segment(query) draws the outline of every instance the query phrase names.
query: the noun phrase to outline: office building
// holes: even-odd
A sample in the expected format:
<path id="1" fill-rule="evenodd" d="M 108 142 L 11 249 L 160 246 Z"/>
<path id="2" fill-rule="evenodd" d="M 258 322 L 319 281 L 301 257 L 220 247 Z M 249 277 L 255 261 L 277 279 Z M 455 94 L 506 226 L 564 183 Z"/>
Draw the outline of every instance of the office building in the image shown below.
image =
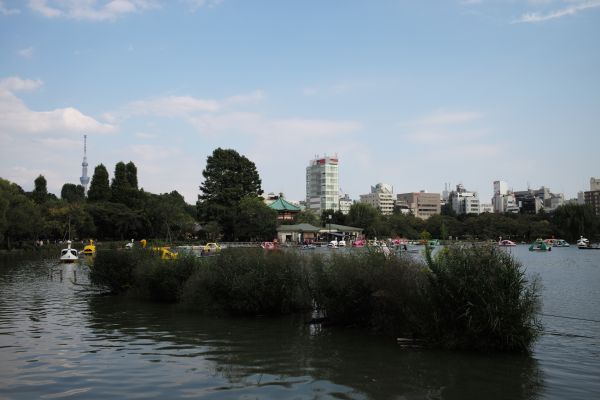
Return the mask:
<path id="1" fill-rule="evenodd" d="M 465 188 L 462 184 L 456 185 L 456 190 L 450 193 L 449 201 L 452 206 L 452 208 L 457 215 L 466 214 L 480 214 L 480 201 L 477 192 L 471 192 L 465 189 Z"/>
<path id="2" fill-rule="evenodd" d="M 369 204 L 380 211 L 384 215 L 391 215 L 393 212 L 395 199 L 394 198 L 393 190 L 393 186 L 383 183 L 379 183 L 371 187 L 371 193 L 362 195 L 360 195 L 360 202 L 362 203 Z"/>
<path id="3" fill-rule="evenodd" d="M 306 169 L 306 207 L 319 215 L 325 210 L 332 210 L 337 211 L 339 208 L 339 168 L 338 170 L 339 161 L 337 156 L 333 157 L 326 156 L 322 157 L 317 157 L 310 161 L 309 165 Z"/>
<path id="4" fill-rule="evenodd" d="M 440 214 L 441 210 L 441 197 L 440 193 L 428 193 L 424 191 L 418 192 L 404 193 L 396 195 L 396 204 L 401 208 L 407 208 L 414 216 L 425 220 L 433 215 Z"/>

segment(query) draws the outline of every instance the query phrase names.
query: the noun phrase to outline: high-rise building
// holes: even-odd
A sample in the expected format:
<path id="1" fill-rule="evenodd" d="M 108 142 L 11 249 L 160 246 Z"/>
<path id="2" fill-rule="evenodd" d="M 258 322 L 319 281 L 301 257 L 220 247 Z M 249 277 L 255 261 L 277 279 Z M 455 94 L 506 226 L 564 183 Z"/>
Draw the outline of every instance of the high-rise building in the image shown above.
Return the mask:
<path id="1" fill-rule="evenodd" d="M 590 180 L 590 191 L 584 192 L 584 203 L 591 205 L 594 210 L 596 215 L 600 215 L 600 179 L 591 177 Z"/>
<path id="2" fill-rule="evenodd" d="M 84 135 L 84 153 L 82 165 L 82 175 L 80 178 L 80 182 L 81 184 L 84 188 L 84 193 L 88 194 L 87 193 L 88 186 L 90 179 L 88 176 L 88 172 L 87 170 L 88 166 L 87 157 L 87 135 Z"/>
<path id="3" fill-rule="evenodd" d="M 502 181 L 494 181 L 494 194 L 504 195 L 508 194 L 508 186 L 506 182 Z"/>
<path id="4" fill-rule="evenodd" d="M 515 198 L 514 194 L 508 190 L 508 186 L 506 182 L 502 181 L 494 181 L 494 195 L 492 201 L 493 212 L 498 213 L 519 213 L 519 207 Z"/>
<path id="5" fill-rule="evenodd" d="M 467 191 L 463 185 L 460 184 L 456 186 L 456 190 L 451 192 L 450 197 L 450 202 L 454 211 L 457 215 L 464 214 L 469 214 L 471 213 L 476 214 L 480 214 L 480 203 L 477 192 L 471 192 Z"/>
<path id="6" fill-rule="evenodd" d="M 384 215 L 390 215 L 393 213 L 394 205 L 395 201 L 393 191 L 393 186 L 383 183 L 379 183 L 371 187 L 371 193 L 362 195 L 360 195 L 360 202 L 362 203 L 369 204 L 378 209 Z"/>
<path id="7" fill-rule="evenodd" d="M 440 193 L 428 193 L 424 191 L 416 192 L 398 194 L 396 202 L 401 209 L 407 207 L 410 213 L 411 213 L 416 217 L 423 219 L 427 219 L 433 215 L 440 214 L 441 210 L 441 197 Z"/>
<path id="8" fill-rule="evenodd" d="M 331 209 L 337 211 L 339 208 L 339 172 L 338 165 L 339 161 L 337 156 L 333 157 L 325 156 L 320 158 L 318 157 L 312 160 L 306 170 L 306 204 L 308 209 L 312 210 L 318 214 L 325 210 Z"/>

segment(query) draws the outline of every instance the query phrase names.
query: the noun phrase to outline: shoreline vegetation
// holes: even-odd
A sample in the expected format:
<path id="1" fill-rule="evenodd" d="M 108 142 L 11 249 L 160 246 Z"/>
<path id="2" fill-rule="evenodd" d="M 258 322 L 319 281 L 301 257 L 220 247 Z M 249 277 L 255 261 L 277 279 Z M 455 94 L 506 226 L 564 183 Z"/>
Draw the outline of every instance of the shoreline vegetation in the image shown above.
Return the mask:
<path id="1" fill-rule="evenodd" d="M 424 261 L 402 254 L 389 256 L 373 251 L 356 251 L 327 255 L 316 254 L 306 255 L 294 250 L 272 251 L 250 248 L 224 249 L 218 256 L 201 258 L 186 256 L 173 260 L 162 260 L 150 251 L 139 249 L 129 251 L 99 250 L 90 271 L 90 282 L 115 294 L 143 300 L 173 303 L 200 313 L 221 316 L 273 316 L 320 311 L 322 317 L 317 322 L 333 326 L 358 328 L 385 335 L 408 339 L 430 347 L 491 352 L 529 352 L 541 331 L 541 325 L 537 316 L 541 305 L 539 279 L 525 276 L 522 265 L 509 254 L 494 246 L 480 244 L 447 246 L 434 255 L 427 247 Z"/>

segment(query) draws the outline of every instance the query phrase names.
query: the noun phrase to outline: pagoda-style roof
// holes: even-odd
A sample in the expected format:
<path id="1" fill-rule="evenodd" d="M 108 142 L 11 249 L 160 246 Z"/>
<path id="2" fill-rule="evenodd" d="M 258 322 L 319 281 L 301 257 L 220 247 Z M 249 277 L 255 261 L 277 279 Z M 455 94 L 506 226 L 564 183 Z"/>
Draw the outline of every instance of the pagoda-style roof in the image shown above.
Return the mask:
<path id="1" fill-rule="evenodd" d="M 279 212 L 299 212 L 301 211 L 300 207 L 296 206 L 295 205 L 288 202 L 284 199 L 281 196 L 279 199 L 269 205 L 270 208 L 275 210 Z"/>

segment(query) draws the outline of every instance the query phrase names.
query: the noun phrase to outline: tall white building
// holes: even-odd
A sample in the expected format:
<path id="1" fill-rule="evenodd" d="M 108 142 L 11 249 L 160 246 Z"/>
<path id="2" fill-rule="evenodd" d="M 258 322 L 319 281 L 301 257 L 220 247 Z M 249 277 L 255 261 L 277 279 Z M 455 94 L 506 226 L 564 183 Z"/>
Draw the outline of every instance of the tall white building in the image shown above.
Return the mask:
<path id="1" fill-rule="evenodd" d="M 339 208 L 339 172 L 338 165 L 339 161 L 337 156 L 333 157 L 325 156 L 321 158 L 314 158 L 306 169 L 306 205 L 308 209 L 312 210 L 318 214 L 325 210 L 331 209 L 337 211 Z"/>
<path id="2" fill-rule="evenodd" d="M 498 194 L 500 195 L 504 195 L 508 194 L 508 185 L 506 182 L 502 181 L 494 181 L 493 186 L 494 184 L 494 195 Z"/>
<path id="3" fill-rule="evenodd" d="M 343 195 L 345 196 L 340 196 L 339 201 L 339 209 L 344 215 L 348 215 L 350 211 L 350 209 L 354 202 L 353 201 L 349 196 L 348 194 Z"/>
<path id="4" fill-rule="evenodd" d="M 374 186 L 371 186 L 371 193 L 362 195 L 360 195 L 360 202 L 363 203 L 369 204 L 376 208 L 380 210 L 383 215 L 391 215 L 393 212 L 395 200 L 393 192 L 393 186 L 388 184 L 383 183 L 379 183 Z"/>
<path id="5" fill-rule="evenodd" d="M 494 181 L 494 195 L 492 199 L 492 205 L 494 213 L 505 213 L 509 212 L 514 213 L 519 213 L 519 208 L 516 199 L 513 193 L 509 191 L 507 183 L 503 181 Z"/>
<path id="6" fill-rule="evenodd" d="M 600 178 L 596 178 L 592 177 L 590 179 L 590 191 L 600 191 Z"/>
<path id="7" fill-rule="evenodd" d="M 480 212 L 480 203 L 477 192 L 471 192 L 467 191 L 463 185 L 460 184 L 456 186 L 456 190 L 451 192 L 449 201 L 451 202 L 453 210 L 455 211 L 457 215 L 464 214 L 470 214 L 468 213 L 479 214 Z"/>

